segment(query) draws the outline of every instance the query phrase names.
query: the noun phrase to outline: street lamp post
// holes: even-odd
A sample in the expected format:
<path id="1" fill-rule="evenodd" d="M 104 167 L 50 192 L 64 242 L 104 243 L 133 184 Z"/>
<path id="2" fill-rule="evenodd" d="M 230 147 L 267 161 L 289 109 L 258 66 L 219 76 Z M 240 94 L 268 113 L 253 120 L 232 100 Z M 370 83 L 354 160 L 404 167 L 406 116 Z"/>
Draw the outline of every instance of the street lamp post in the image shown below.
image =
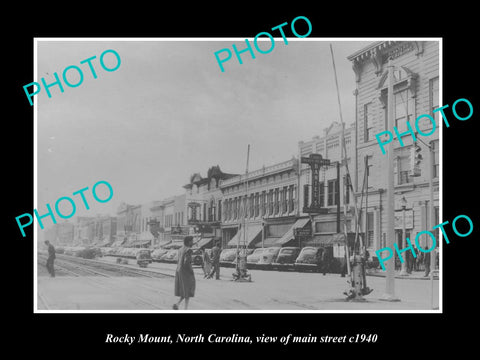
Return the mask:
<path id="1" fill-rule="evenodd" d="M 401 200 L 402 210 L 403 219 L 402 230 L 402 249 L 406 249 L 406 208 L 407 202 L 404 196 Z M 405 276 L 409 275 L 408 274 L 407 267 L 407 260 L 401 262 L 401 270 L 400 275 Z"/>

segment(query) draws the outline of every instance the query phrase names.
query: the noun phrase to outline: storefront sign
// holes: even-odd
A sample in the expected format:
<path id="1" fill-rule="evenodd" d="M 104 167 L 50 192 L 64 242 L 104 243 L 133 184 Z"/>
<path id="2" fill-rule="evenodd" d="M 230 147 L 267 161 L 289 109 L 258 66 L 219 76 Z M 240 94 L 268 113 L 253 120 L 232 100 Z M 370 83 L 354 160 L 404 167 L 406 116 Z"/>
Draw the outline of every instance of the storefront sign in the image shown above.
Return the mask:
<path id="1" fill-rule="evenodd" d="M 312 177 L 312 181 L 311 192 L 312 196 L 310 205 L 304 204 L 303 213 L 325 213 L 329 210 L 321 207 L 320 200 L 319 177 L 319 171 L 321 166 L 325 166 L 330 165 L 330 159 L 323 159 L 322 155 L 318 154 L 310 154 L 309 157 L 301 157 L 301 162 L 309 165 L 311 169 Z"/>
<path id="2" fill-rule="evenodd" d="M 302 237 L 311 237 L 312 233 L 312 229 L 309 227 L 305 228 L 294 228 L 294 234 L 295 238 Z"/>
<path id="3" fill-rule="evenodd" d="M 414 227 L 414 213 L 413 209 L 407 209 L 409 210 L 405 210 L 405 228 L 408 229 L 413 229 Z M 403 228 L 403 210 L 396 210 L 395 213 L 395 229 L 402 230 Z"/>

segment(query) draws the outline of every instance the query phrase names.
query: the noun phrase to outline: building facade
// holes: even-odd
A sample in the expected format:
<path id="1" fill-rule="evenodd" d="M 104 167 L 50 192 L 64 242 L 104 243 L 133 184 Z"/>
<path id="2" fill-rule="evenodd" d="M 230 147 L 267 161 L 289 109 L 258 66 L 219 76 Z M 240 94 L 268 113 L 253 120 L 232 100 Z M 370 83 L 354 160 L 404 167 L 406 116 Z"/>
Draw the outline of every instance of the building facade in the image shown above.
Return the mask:
<path id="1" fill-rule="evenodd" d="M 221 222 L 223 247 L 233 247 L 244 244 L 251 248 L 265 246 L 282 246 L 288 243 L 294 243 L 293 228 L 303 228 L 308 220 L 299 219 L 298 196 L 298 160 L 294 157 L 290 160 L 259 169 L 246 174 L 240 175 L 221 181 L 220 186 L 223 196 Z"/>
<path id="2" fill-rule="evenodd" d="M 354 92 L 356 107 L 357 143 L 355 156 L 358 170 L 358 175 L 355 187 L 359 199 L 363 188 L 367 203 L 367 212 L 361 227 L 366 233 L 367 248 L 372 252 L 386 245 L 387 212 L 386 199 L 388 156 L 383 154 L 375 135 L 387 130 L 388 118 L 388 92 L 387 67 L 389 58 L 394 68 L 394 79 L 393 92 L 394 115 L 393 124 L 400 134 L 407 132 L 409 123 L 418 140 L 414 143 L 411 133 L 401 136 L 404 146 L 400 145 L 398 137 L 394 133 L 394 174 L 395 220 L 396 243 L 402 249 L 402 235 L 405 218 L 406 236 L 414 239 L 417 233 L 423 230 L 429 230 L 429 203 L 430 191 L 434 192 L 435 224 L 438 224 L 439 162 L 439 114 L 432 111 L 439 107 L 439 43 L 435 41 L 381 41 L 372 44 L 348 57 L 352 64 L 356 79 L 356 88 Z M 430 136 L 419 136 L 415 126 L 415 119 L 422 114 L 429 114 L 435 119 L 436 129 Z M 425 117 L 418 122 L 418 128 L 424 133 L 432 132 L 433 124 Z M 429 149 L 427 145 L 432 146 L 435 154 L 433 164 L 429 163 Z M 433 190 L 429 185 L 429 166 L 433 167 Z M 423 238 L 419 242 L 425 247 L 427 239 Z M 424 160 L 419 160 L 419 152 Z"/>
<path id="3" fill-rule="evenodd" d="M 345 209 L 347 218 L 347 232 L 355 231 L 355 218 L 352 195 L 347 182 L 347 165 L 352 182 L 356 181 L 355 142 L 355 136 L 356 128 L 354 123 L 347 127 L 342 134 L 342 125 L 334 121 L 330 126 L 324 129 L 322 136 L 316 136 L 307 141 L 300 141 L 298 145 L 299 159 L 306 158 L 314 154 L 320 155 L 322 159 L 328 160 L 331 164 L 321 166 L 318 172 L 318 179 L 312 177 L 312 168 L 307 164 L 300 162 L 300 175 L 299 184 L 300 194 L 299 198 L 300 204 L 299 208 L 301 216 L 309 216 L 312 236 L 306 239 L 304 245 L 321 246 L 330 245 L 334 246 L 334 256 L 343 258 L 343 244 L 334 242 L 336 233 L 344 233 Z M 316 212 L 310 213 L 304 211 L 313 201 L 322 209 L 321 213 Z M 342 136 L 345 138 L 345 150 L 342 145 Z M 345 164 L 343 155 L 346 150 L 347 155 Z"/>
<path id="4" fill-rule="evenodd" d="M 204 240 L 202 245 L 206 246 L 208 241 L 215 237 L 220 238 L 222 235 L 221 224 L 224 213 L 222 205 L 223 195 L 220 185 L 224 181 L 239 175 L 225 173 L 221 171 L 219 165 L 208 168 L 207 177 L 204 178 L 198 173 L 193 174 L 190 178 L 190 182 L 184 186 L 186 191 L 187 215 L 187 224 L 190 228 L 190 233 L 196 234 Z"/>

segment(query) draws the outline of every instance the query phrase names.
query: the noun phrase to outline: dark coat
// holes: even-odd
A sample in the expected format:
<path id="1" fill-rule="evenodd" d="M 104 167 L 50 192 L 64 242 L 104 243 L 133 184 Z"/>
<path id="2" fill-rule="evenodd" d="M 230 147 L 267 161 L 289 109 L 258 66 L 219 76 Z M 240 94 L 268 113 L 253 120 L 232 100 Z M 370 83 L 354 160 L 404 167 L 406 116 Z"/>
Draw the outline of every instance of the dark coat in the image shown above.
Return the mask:
<path id="1" fill-rule="evenodd" d="M 196 283 L 192 266 L 192 250 L 184 246 L 179 250 L 178 256 L 178 260 L 176 272 L 175 277 L 175 283 L 174 292 L 175 296 L 185 297 L 194 297 L 195 291 L 195 287 Z"/>
<path id="2" fill-rule="evenodd" d="M 48 258 L 51 259 L 55 259 L 55 249 L 53 245 L 51 244 L 49 244 L 48 247 Z"/>
<path id="3" fill-rule="evenodd" d="M 220 262 L 220 257 L 221 251 L 220 247 L 216 245 L 212 248 L 212 252 L 211 261 L 213 265 L 219 264 Z"/>

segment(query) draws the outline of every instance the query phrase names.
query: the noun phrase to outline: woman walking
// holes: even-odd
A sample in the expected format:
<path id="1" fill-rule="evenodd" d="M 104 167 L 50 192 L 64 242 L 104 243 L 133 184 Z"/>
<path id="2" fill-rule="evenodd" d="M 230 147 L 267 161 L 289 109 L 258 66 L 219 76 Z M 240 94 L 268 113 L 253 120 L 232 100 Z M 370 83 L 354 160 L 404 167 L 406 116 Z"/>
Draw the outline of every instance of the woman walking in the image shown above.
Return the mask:
<path id="1" fill-rule="evenodd" d="M 206 249 L 204 249 L 203 252 L 203 264 L 204 278 L 207 278 L 209 275 L 211 271 L 212 264 L 211 263 L 210 257 Z"/>
<path id="2" fill-rule="evenodd" d="M 184 246 L 179 250 L 177 267 L 175 277 L 174 295 L 180 297 L 180 299 L 177 303 L 173 305 L 173 309 L 178 310 L 181 302 L 185 299 L 185 310 L 188 309 L 189 298 L 194 297 L 196 283 L 192 266 L 192 252 L 191 248 L 193 244 L 193 236 L 186 236 L 184 239 Z"/>

